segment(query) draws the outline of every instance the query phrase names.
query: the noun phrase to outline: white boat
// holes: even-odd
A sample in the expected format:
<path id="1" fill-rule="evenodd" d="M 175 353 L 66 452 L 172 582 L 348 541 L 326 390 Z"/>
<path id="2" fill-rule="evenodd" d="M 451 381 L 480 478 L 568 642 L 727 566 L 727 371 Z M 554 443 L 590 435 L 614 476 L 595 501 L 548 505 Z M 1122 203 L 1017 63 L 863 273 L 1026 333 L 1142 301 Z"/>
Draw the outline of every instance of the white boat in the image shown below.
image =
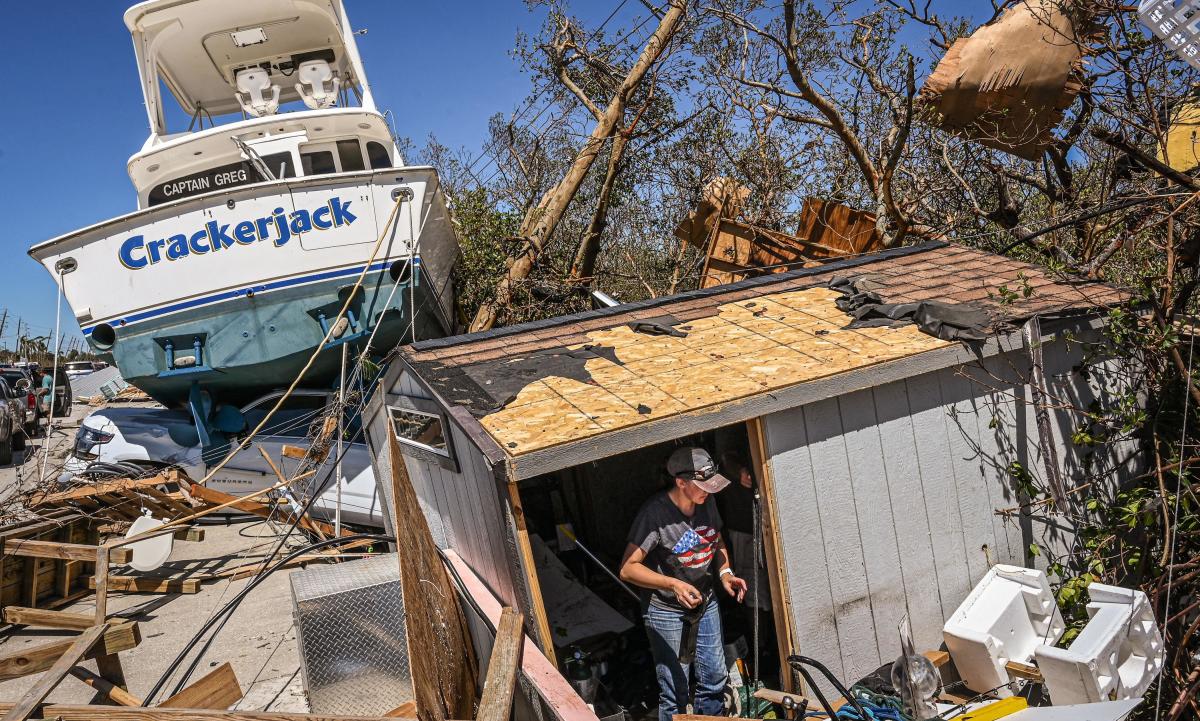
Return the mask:
<path id="1" fill-rule="evenodd" d="M 373 350 L 388 351 L 399 342 L 443 335 L 452 329 L 453 295 L 451 272 L 459 249 L 434 168 L 405 166 L 385 118 L 376 107 L 341 0 L 151 0 L 131 7 L 123 16 L 133 40 L 151 131 L 145 145 L 128 160 L 128 173 L 137 191 L 138 209 L 40 244 L 29 251 L 57 280 L 92 348 L 111 355 L 125 379 L 169 406 L 191 405 L 199 420 L 216 401 L 238 403 L 291 381 L 320 344 L 365 266 L 366 279 L 304 383 L 323 385 L 337 376 L 343 343 L 364 344 L 374 331 Z M 166 88 L 191 121 L 186 129 L 168 130 L 161 88 Z"/>

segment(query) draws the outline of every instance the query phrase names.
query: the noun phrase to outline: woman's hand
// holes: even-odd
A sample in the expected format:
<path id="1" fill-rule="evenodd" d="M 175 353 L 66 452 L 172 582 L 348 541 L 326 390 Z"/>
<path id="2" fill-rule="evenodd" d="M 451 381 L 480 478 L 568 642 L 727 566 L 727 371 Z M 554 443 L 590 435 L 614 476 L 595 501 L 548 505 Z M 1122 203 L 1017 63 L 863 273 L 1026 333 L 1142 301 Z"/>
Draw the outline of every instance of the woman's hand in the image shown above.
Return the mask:
<path id="1" fill-rule="evenodd" d="M 693 586 L 681 580 L 675 580 L 671 585 L 671 590 L 674 594 L 677 601 L 684 607 L 690 609 L 694 608 L 699 605 L 703 598 L 699 591 Z"/>
<path id="2" fill-rule="evenodd" d="M 727 593 L 735 598 L 738 603 L 742 602 L 748 587 L 746 581 L 730 573 L 721 575 L 721 581 L 723 586 Z"/>

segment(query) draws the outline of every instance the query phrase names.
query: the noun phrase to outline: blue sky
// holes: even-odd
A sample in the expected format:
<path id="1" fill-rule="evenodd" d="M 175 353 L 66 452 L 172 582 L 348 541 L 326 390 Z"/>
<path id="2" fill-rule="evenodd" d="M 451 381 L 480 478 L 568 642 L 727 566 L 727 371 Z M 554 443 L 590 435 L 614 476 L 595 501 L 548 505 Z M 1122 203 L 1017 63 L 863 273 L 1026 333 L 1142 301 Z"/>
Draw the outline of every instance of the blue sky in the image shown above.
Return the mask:
<path id="1" fill-rule="evenodd" d="M 144 144 L 148 131 L 130 39 L 121 18 L 133 0 L 76 0 L 61 9 L 56 23 L 47 23 L 47 7 L 38 3 L 10 3 L 5 12 L 9 26 L 27 30 L 10 34 L 5 56 L 21 60 L 11 67 L 8 97 L 0 105 L 0 209 L 7 220 L 0 231 L 0 246 L 9 262 L 4 267 L 0 309 L 10 312 L 0 343 L 12 348 L 18 316 L 32 327 L 35 335 L 49 335 L 53 329 L 56 289 L 48 274 L 25 253 L 33 244 L 135 209 L 135 194 L 124 169 L 127 158 Z M 543 14 L 530 11 L 522 0 L 469 0 L 465 2 L 396 2 L 392 0 L 344 0 L 354 28 L 369 31 L 358 39 L 377 104 L 395 114 L 397 132 L 420 145 L 431 132 L 446 146 L 478 152 L 486 138 L 488 118 L 496 112 L 512 113 L 528 94 L 529 81 L 510 54 L 518 31 L 536 32 Z M 619 7 L 608 30 L 638 25 L 648 12 L 641 0 L 571 0 L 569 7 L 593 28 Z M 63 334 L 78 337 L 78 327 L 64 301 Z M 650 21 L 638 35 L 648 34 L 655 25 Z"/>

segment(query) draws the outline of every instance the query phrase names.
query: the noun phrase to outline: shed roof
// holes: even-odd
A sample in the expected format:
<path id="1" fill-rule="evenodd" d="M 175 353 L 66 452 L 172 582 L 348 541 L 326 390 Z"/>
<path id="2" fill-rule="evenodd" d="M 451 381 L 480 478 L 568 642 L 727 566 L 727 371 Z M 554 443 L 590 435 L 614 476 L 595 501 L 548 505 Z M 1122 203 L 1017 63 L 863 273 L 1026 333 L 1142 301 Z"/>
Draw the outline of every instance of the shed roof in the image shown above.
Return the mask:
<path id="1" fill-rule="evenodd" d="M 404 362 L 445 402 L 467 408 L 511 458 L 733 403 L 752 400 L 795 386 L 955 345 L 922 332 L 914 326 L 849 328 L 850 318 L 833 304 L 839 294 L 827 286 L 834 277 L 861 277 L 888 302 L 936 301 L 973 304 L 989 313 L 991 333 L 999 333 L 1027 317 L 1088 313 L 1126 300 L 1125 292 L 1100 282 L 1055 277 L 1032 265 L 953 244 L 926 243 L 684 294 L 467 335 L 418 343 L 400 350 Z M 686 337 L 635 333 L 629 323 L 669 315 Z"/>

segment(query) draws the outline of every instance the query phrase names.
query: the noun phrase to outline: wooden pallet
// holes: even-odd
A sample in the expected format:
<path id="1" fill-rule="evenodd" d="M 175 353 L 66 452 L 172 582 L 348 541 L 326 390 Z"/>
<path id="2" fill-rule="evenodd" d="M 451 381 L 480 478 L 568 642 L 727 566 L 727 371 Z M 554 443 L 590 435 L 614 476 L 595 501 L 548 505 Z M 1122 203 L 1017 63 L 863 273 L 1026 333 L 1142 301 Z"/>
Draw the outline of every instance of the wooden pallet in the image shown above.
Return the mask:
<path id="1" fill-rule="evenodd" d="M 59 608 L 89 594 L 88 580 L 92 575 L 95 563 L 77 558 L 60 558 L 9 553 L 0 553 L 0 614 L 10 607 L 51 610 Z M 19 541 L 27 541 L 43 544 L 66 544 L 96 546 L 99 542 L 98 521 L 68 509 L 48 512 L 44 519 L 14 524 L 0 528 L 0 546 L 10 546 Z"/>

